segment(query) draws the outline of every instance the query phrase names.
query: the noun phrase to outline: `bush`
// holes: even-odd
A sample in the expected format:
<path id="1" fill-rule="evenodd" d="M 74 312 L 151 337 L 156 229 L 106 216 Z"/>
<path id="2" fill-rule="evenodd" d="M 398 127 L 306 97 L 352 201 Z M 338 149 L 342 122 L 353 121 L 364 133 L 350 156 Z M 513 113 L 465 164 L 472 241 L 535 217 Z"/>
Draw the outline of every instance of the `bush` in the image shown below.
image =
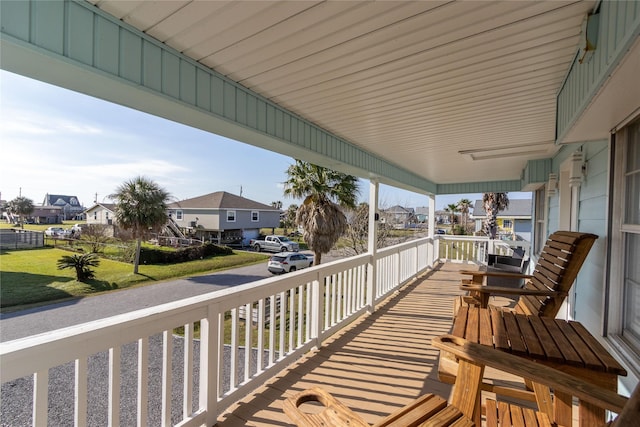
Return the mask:
<path id="1" fill-rule="evenodd" d="M 231 255 L 233 252 L 231 248 L 210 243 L 207 243 L 201 246 L 193 246 L 172 251 L 168 251 L 157 248 L 148 248 L 142 247 L 140 255 L 140 264 L 173 264 L 177 263 L 197 260 L 213 256 L 226 255 Z"/>
<path id="2" fill-rule="evenodd" d="M 92 253 L 78 255 L 77 254 L 70 256 L 63 256 L 57 261 L 58 269 L 63 270 L 61 269 L 73 268 L 76 273 L 76 277 L 78 281 L 83 282 L 94 278 L 94 271 L 89 267 L 99 267 L 100 261 L 97 255 Z"/>

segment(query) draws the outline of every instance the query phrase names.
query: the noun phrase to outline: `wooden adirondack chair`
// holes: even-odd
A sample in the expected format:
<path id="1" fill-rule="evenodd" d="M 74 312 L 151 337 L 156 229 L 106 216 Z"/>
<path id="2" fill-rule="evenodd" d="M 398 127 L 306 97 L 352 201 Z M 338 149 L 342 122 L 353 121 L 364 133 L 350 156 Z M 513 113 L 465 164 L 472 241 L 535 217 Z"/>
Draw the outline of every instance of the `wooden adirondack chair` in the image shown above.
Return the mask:
<path id="1" fill-rule="evenodd" d="M 480 383 L 486 366 L 498 369 L 523 377 L 534 378 L 536 382 L 552 389 L 571 393 L 581 402 L 586 402 L 619 414 L 613 425 L 620 427 L 635 426 L 640 418 L 640 387 L 636 387 L 630 399 L 583 381 L 565 373 L 486 346 L 469 342 L 461 338 L 447 335 L 433 339 L 433 345 L 442 350 L 456 355 L 460 360 L 459 369 L 450 404 L 440 397 L 430 394 L 424 395 L 373 425 L 377 427 L 448 426 L 464 426 L 481 425 L 482 419 Z M 282 410 L 299 427 L 341 426 L 350 427 L 370 427 L 360 416 L 322 389 L 316 387 L 297 394 L 285 400 Z M 490 427 L 517 425 L 522 426 L 554 426 L 553 409 L 549 402 L 540 401 L 538 411 L 487 399 L 485 424 Z M 303 411 L 302 405 L 308 402 L 320 402 L 324 409 L 311 413 Z"/>
<path id="2" fill-rule="evenodd" d="M 462 274 L 470 275 L 472 279 L 464 280 L 461 289 L 468 291 L 469 295 L 457 298 L 454 308 L 454 314 L 462 304 L 483 306 L 487 306 L 491 295 L 512 295 L 519 298 L 515 307 L 516 312 L 544 317 L 555 317 L 558 312 L 590 250 L 598 236 L 593 234 L 565 231 L 558 231 L 550 235 L 543 249 L 535 269 L 532 275 L 524 275 L 516 273 L 487 272 L 479 271 L 462 271 Z M 526 278 L 525 285 L 521 288 L 486 286 L 487 277 L 514 278 Z"/>

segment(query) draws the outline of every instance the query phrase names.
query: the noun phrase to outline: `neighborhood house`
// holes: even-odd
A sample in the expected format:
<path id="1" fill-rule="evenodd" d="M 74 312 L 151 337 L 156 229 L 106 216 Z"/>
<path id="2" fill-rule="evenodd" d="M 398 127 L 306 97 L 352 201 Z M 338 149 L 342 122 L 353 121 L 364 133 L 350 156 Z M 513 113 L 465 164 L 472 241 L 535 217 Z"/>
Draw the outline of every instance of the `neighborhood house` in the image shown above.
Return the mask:
<path id="1" fill-rule="evenodd" d="M 531 241 L 532 221 L 532 209 L 533 207 L 531 199 L 514 199 L 509 201 L 509 207 L 505 210 L 498 212 L 497 218 L 498 234 L 514 240 L 516 239 L 520 240 Z M 486 214 L 482 200 L 476 200 L 471 218 L 475 220 L 475 230 L 478 232 L 483 230 Z"/>
<path id="2" fill-rule="evenodd" d="M 95 224 L 110 225 L 114 225 L 115 219 L 115 204 L 111 203 L 97 203 L 85 211 L 86 217 L 86 221 L 88 225 Z"/>
<path id="3" fill-rule="evenodd" d="M 274 228 L 279 226 L 280 218 L 280 210 L 272 206 L 267 205 L 223 191 L 219 191 L 205 195 L 176 202 L 169 205 L 168 215 L 184 234 L 199 239 L 216 242 L 222 244 L 237 244 L 248 245 L 250 240 L 258 237 L 261 228 Z"/>
<path id="4" fill-rule="evenodd" d="M 85 209 L 76 196 L 62 195 L 46 194 L 42 204 L 42 208 L 59 208 L 60 210 L 58 214 L 60 217 L 56 223 L 60 223 L 64 220 L 80 220 Z M 53 223 L 55 222 L 44 221 L 47 223 Z"/>

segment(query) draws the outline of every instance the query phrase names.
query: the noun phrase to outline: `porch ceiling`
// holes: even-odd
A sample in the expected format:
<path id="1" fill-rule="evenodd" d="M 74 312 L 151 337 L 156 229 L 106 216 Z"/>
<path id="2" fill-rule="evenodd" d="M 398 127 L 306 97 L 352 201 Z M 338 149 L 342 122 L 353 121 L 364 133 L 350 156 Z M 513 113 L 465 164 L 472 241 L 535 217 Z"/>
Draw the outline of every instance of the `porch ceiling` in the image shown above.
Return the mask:
<path id="1" fill-rule="evenodd" d="M 456 2 L 438 1 L 401 2 L 235 1 L 151 1 L 89 0 L 99 8 L 293 112 L 372 153 L 436 183 L 446 183 L 519 179 L 527 160 L 550 157 L 555 151 L 555 97 L 575 55 L 583 18 L 595 1 Z"/>

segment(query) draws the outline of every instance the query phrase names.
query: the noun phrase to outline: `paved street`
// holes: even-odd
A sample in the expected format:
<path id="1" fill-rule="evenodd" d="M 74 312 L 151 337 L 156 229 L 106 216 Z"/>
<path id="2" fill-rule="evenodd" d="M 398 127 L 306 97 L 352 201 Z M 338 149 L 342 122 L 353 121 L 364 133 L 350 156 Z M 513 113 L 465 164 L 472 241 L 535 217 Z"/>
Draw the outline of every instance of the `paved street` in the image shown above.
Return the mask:
<path id="1" fill-rule="evenodd" d="M 86 297 L 17 312 L 0 315 L 0 342 L 7 341 L 71 326 L 124 313 L 215 291 L 273 276 L 267 270 L 266 261 L 259 264 L 227 270 L 222 272 L 197 276 L 164 282 L 131 289 L 111 292 L 101 295 Z M 337 257 L 329 255 L 323 258 L 324 263 L 337 259 Z"/>
<path id="2" fill-rule="evenodd" d="M 259 264 L 198 276 L 109 293 L 7 314 L 0 316 L 0 337 L 3 342 L 70 326 L 135 310 L 207 293 L 273 276 L 267 271 L 266 262 Z M 33 393 L 33 381 L 31 377 L 24 377 L 1 385 L 0 392 L 0 427 L 31 426 L 31 405 Z M 49 410 L 50 424 L 58 426 L 73 426 L 73 363 L 68 363 L 49 370 Z M 88 426 L 102 426 L 107 424 L 108 352 L 102 352 L 89 357 L 88 384 Z M 135 425 L 137 358 L 137 342 L 123 346 L 121 360 L 121 425 Z M 150 338 L 149 363 L 149 422 L 154 425 L 160 425 L 162 352 L 162 342 L 160 334 Z M 182 358 L 183 346 L 181 337 L 173 336 L 174 345 L 173 354 L 174 361 L 172 374 L 174 389 L 171 413 L 174 424 L 182 417 Z M 194 367 L 194 410 L 197 406 L 198 388 L 198 362 Z M 230 374 L 226 368 L 222 373 L 225 391 L 229 388 Z M 194 359 L 199 360 L 199 343 L 196 339 L 194 343 Z M 240 368 L 244 366 L 244 350 L 239 353 Z M 230 357 L 228 349 L 224 349 L 223 358 Z M 223 366 L 229 366 L 228 360 Z"/>

